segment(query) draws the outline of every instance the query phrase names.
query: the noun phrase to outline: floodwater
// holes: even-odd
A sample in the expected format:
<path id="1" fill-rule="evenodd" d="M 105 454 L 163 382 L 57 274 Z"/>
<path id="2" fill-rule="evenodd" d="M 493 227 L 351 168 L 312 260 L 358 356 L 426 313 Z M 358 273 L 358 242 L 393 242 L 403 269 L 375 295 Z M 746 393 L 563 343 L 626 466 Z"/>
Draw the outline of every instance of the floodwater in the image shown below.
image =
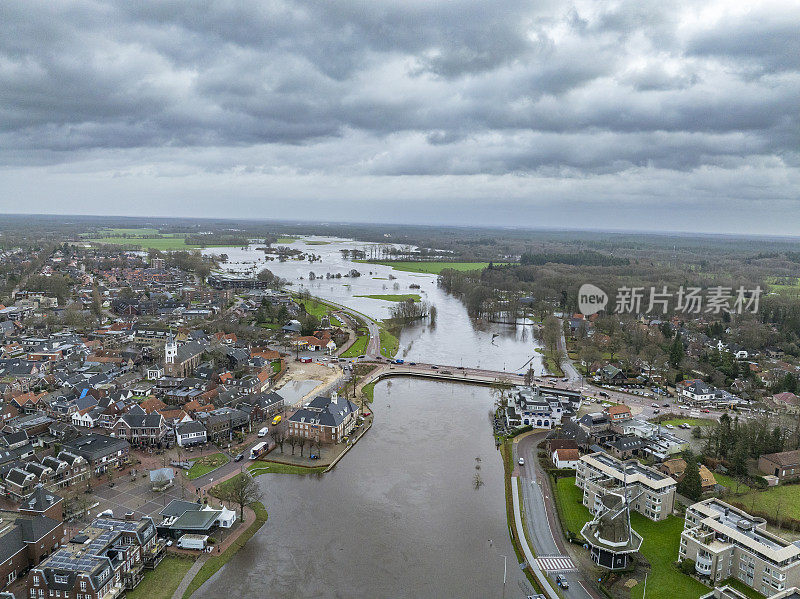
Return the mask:
<path id="1" fill-rule="evenodd" d="M 421 380 L 397 378 L 377 384 L 375 391 L 375 425 L 330 474 L 305 476 L 270 474 L 257 477 L 270 518 L 264 526 L 227 565 L 196 592 L 195 597 L 214 599 L 221 597 L 320 598 L 390 597 L 394 598 L 447 597 L 470 598 L 519 597 L 532 593 L 517 563 L 507 530 L 501 457 L 495 448 L 487 416 L 494 400 L 489 388 Z M 504 556 L 508 556 L 505 595 L 503 586 Z M 483 483 L 476 490 L 476 473 Z"/>
<path id="2" fill-rule="evenodd" d="M 406 328 L 401 332 L 399 356 L 409 360 L 455 366 L 475 367 L 524 373 L 531 364 L 538 374 L 542 372 L 542 357 L 534 350 L 541 345 L 534 340 L 532 324 L 500 324 L 476 322 L 469 317 L 463 302 L 439 289 L 436 275 L 398 271 L 388 266 L 354 262 L 342 256 L 341 249 L 365 249 L 370 245 L 353 241 L 319 237 L 305 239 L 325 242 L 325 245 L 308 245 L 302 239 L 287 246 L 320 256 L 317 262 L 290 260 L 282 263 L 276 260 L 268 261 L 255 244 L 245 248 L 208 248 L 205 253 L 225 253 L 230 257 L 225 269 L 243 272 L 257 272 L 265 267 L 291 283 L 294 290 L 308 289 L 312 295 L 340 303 L 377 319 L 389 318 L 392 302 L 358 296 L 415 293 L 438 309 L 435 327 L 424 320 Z M 327 273 L 343 275 L 357 269 L 362 276 L 355 278 L 325 279 Z M 311 272 L 322 279 L 308 280 Z M 419 285 L 421 289 L 413 289 L 409 285 Z"/>

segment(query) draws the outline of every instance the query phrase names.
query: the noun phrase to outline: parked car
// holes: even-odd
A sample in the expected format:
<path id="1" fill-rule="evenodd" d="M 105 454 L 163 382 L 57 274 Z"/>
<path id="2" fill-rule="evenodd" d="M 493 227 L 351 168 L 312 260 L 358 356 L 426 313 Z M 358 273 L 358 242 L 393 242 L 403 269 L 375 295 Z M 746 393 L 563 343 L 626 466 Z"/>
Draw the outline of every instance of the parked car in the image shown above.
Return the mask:
<path id="1" fill-rule="evenodd" d="M 235 456 L 234 461 L 237 462 L 242 461 L 244 457 L 244 453 L 240 453 Z"/>
<path id="2" fill-rule="evenodd" d="M 518 461 L 518 462 L 520 466 L 524 466 L 525 462 L 524 458 L 522 457 L 520 457 Z"/>
<path id="3" fill-rule="evenodd" d="M 599 394 L 602 397 L 608 398 L 609 396 L 609 394 L 608 393 L 604 391 L 600 391 Z"/>

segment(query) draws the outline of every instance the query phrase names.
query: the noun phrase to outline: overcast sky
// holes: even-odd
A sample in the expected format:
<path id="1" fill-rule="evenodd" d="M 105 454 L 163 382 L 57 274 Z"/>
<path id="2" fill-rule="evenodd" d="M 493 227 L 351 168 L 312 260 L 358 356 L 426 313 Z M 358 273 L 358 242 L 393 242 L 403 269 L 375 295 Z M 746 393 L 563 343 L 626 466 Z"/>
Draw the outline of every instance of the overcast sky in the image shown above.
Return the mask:
<path id="1" fill-rule="evenodd" d="M 800 223 L 800 2 L 625 0 L 390 0 L 274 0 L 215 2 L 2 0 L 0 10 L 0 212 L 283 218 L 457 224 L 646 229 L 797 234 Z"/>

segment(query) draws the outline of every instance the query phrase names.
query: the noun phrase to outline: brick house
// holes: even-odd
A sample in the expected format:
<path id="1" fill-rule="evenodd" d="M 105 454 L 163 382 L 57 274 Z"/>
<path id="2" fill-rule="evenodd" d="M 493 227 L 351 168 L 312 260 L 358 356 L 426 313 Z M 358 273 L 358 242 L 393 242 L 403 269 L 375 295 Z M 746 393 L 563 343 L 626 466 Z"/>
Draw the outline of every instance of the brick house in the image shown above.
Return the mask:
<path id="1" fill-rule="evenodd" d="M 319 395 L 306 406 L 296 411 L 288 420 L 288 434 L 317 440 L 321 443 L 338 443 L 351 432 L 357 423 L 358 408 L 355 404 L 345 398 L 339 397 L 334 393 L 330 399 Z"/>
<path id="2" fill-rule="evenodd" d="M 64 535 L 63 522 L 43 515 L 32 516 L 19 512 L 0 511 L 3 526 L 0 530 L 0 592 L 16 580 L 19 575 L 27 569 L 37 565 L 57 548 Z"/>
<path id="3" fill-rule="evenodd" d="M 762 455 L 759 459 L 758 464 L 759 470 L 767 474 L 776 476 L 780 481 L 800 477 L 800 450 L 794 450 Z"/>
<path id="4" fill-rule="evenodd" d="M 162 415 L 157 412 L 149 414 L 139 406 L 134 406 L 126 413 L 121 416 L 112 429 L 112 436 L 125 439 L 134 446 L 155 446 L 160 444 L 164 441 L 167 431 L 166 423 Z"/>

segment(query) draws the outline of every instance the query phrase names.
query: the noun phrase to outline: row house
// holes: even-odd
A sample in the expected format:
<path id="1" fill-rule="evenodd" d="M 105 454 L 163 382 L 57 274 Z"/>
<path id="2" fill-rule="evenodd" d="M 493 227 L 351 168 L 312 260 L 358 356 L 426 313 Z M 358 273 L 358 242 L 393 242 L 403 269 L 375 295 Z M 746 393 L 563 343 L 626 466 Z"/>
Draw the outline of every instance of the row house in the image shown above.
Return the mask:
<path id="1" fill-rule="evenodd" d="M 203 424 L 207 432 L 208 441 L 226 441 L 232 438 L 234 432 L 245 432 L 249 429 L 250 423 L 248 414 L 240 410 L 229 407 L 224 407 L 205 412 L 197 412 L 196 419 Z"/>
<path id="2" fill-rule="evenodd" d="M 163 555 L 164 547 L 157 537 L 156 528 L 151 518 L 145 517 L 138 521 L 103 518 L 97 519 L 37 566 L 31 569 L 27 579 L 27 588 L 29 597 L 79 597 L 83 599 L 116 599 L 137 586 L 143 577 L 143 568 L 150 567 Z"/>
<path id="3" fill-rule="evenodd" d="M 98 475 L 102 474 L 113 468 L 119 468 L 127 464 L 130 448 L 130 444 L 124 439 L 95 434 L 90 434 L 65 442 L 63 446 L 64 450 L 74 455 L 80 456 L 88 462 L 93 472 Z"/>

